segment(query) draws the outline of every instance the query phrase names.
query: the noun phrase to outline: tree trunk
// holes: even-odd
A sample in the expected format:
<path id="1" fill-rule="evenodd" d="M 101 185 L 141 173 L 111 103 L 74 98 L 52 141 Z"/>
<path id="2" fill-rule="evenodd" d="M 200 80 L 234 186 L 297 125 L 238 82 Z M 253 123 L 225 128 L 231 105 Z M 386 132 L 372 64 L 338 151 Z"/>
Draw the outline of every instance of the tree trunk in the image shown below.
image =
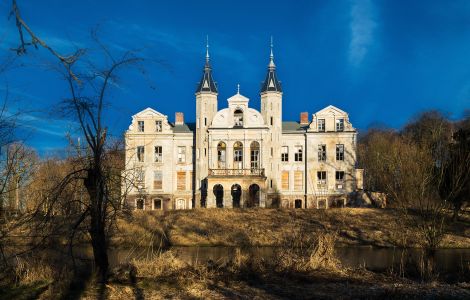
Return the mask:
<path id="1" fill-rule="evenodd" d="M 89 231 L 91 238 L 95 265 L 99 281 L 102 283 L 106 283 L 107 279 L 109 265 L 107 251 L 107 242 L 105 230 L 104 217 L 106 212 L 103 209 L 103 202 L 105 201 L 104 190 L 102 183 L 102 175 L 99 169 L 89 169 L 84 184 L 87 189 L 90 199 L 90 220 L 91 222 Z"/>

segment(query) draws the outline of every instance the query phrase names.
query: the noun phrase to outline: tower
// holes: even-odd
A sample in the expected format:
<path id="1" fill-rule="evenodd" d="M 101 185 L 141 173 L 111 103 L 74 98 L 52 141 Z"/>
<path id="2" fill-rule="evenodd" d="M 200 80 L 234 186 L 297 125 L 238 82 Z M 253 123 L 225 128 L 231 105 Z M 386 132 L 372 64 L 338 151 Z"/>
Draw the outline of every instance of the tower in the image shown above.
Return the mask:
<path id="1" fill-rule="evenodd" d="M 269 149 L 270 163 L 269 165 L 265 166 L 268 180 L 267 184 L 269 193 L 272 194 L 280 189 L 280 172 L 281 148 L 282 122 L 282 91 L 281 84 L 277 77 L 276 68 L 274 61 L 273 48 L 273 43 L 271 37 L 271 44 L 270 59 L 266 77 L 262 85 L 260 93 L 261 99 L 261 113 L 265 121 L 270 129 L 270 133 L 267 139 L 267 145 Z"/>
<path id="2" fill-rule="evenodd" d="M 212 77 L 212 69 L 210 64 L 209 49 L 209 45 L 207 41 L 206 50 L 206 60 L 203 72 L 203 75 L 195 93 L 196 99 L 196 118 L 195 151 L 195 160 L 194 164 L 195 170 L 195 183 L 194 187 L 195 193 L 195 207 L 201 207 L 201 199 L 204 205 L 206 192 L 205 179 L 208 175 L 209 140 L 208 135 L 208 129 L 217 111 L 217 99 L 218 93 L 217 86 Z"/>

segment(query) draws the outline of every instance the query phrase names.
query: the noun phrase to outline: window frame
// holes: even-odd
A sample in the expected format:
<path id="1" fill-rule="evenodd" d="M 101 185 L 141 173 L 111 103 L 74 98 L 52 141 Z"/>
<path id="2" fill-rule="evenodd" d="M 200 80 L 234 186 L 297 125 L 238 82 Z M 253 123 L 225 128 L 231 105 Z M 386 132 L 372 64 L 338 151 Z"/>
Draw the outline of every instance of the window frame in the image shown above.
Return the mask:
<path id="1" fill-rule="evenodd" d="M 327 159 L 327 153 L 326 144 L 318 144 L 318 151 L 317 149 L 318 157 L 318 161 L 321 162 L 325 162 Z"/>
<path id="2" fill-rule="evenodd" d="M 138 132 L 145 132 L 145 121 L 141 120 L 137 121 L 138 124 L 137 125 Z"/>
<path id="3" fill-rule="evenodd" d="M 335 128 L 337 132 L 343 132 L 344 130 L 344 125 L 345 121 L 344 118 L 337 118 L 335 124 L 336 122 L 335 127 Z"/>
<path id="4" fill-rule="evenodd" d="M 162 163 L 163 161 L 163 147 L 160 145 L 156 145 L 158 146 L 154 146 L 154 162 L 158 163 Z"/>
<path id="5" fill-rule="evenodd" d="M 186 146 L 177 146 L 177 163 L 182 164 L 186 163 Z"/>
<path id="6" fill-rule="evenodd" d="M 163 130 L 163 124 L 162 120 L 156 120 L 155 123 L 155 132 L 162 132 Z"/>
<path id="7" fill-rule="evenodd" d="M 317 126 L 318 132 L 325 132 L 326 130 L 326 119 L 322 118 L 323 119 L 318 119 Z"/>
<path id="8" fill-rule="evenodd" d="M 294 146 L 294 162 L 302 162 L 303 160 L 303 146 L 301 145 L 296 145 L 298 146 Z"/>
<path id="9" fill-rule="evenodd" d="M 281 161 L 284 162 L 288 162 L 289 160 L 289 146 L 282 146 L 281 149 Z M 286 151 L 284 153 L 284 150 L 288 150 Z"/>
<path id="10" fill-rule="evenodd" d="M 344 144 L 336 144 L 336 161 L 344 161 L 345 154 L 345 150 Z"/>
<path id="11" fill-rule="evenodd" d="M 136 153 L 138 163 L 139 162 L 145 162 L 145 146 L 137 146 Z"/>

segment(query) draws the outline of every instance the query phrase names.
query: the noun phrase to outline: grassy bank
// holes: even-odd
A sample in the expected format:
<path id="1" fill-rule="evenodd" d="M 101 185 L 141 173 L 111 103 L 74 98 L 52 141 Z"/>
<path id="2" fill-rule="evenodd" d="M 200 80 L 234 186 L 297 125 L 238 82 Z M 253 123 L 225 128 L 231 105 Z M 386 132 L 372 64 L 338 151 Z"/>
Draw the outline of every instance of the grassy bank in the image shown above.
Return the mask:
<path id="1" fill-rule="evenodd" d="M 118 229 L 113 236 L 112 243 L 117 246 L 153 245 L 157 246 L 168 244 L 180 246 L 282 246 L 282 242 L 285 236 L 301 231 L 305 236 L 328 232 L 336 233 L 338 246 L 416 247 L 420 237 L 417 231 L 412 228 L 411 221 L 403 218 L 398 211 L 391 209 L 378 209 L 344 208 L 345 209 L 311 210 L 254 209 L 245 210 L 241 209 L 204 209 L 161 212 L 136 212 L 130 217 L 118 220 Z M 470 216 L 464 214 L 459 222 L 451 223 L 446 227 L 446 234 L 440 248 L 470 248 Z"/>

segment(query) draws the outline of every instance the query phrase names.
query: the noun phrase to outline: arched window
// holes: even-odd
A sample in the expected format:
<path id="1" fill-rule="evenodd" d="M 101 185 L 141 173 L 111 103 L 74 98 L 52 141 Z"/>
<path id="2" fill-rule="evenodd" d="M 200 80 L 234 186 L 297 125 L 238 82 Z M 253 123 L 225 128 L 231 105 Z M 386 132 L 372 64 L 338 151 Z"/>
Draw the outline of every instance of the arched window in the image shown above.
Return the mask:
<path id="1" fill-rule="evenodd" d="M 176 208 L 177 210 L 184 209 L 185 209 L 185 200 L 183 199 L 177 199 L 176 202 Z"/>
<path id="2" fill-rule="evenodd" d="M 259 207 L 260 203 L 260 188 L 257 184 L 253 184 L 249 186 L 249 198 L 246 206 L 249 207 Z"/>
<path id="3" fill-rule="evenodd" d="M 259 169 L 260 153 L 260 146 L 258 142 L 254 141 L 253 141 L 250 146 L 250 160 L 251 164 L 250 165 L 252 170 L 257 169 Z"/>
<path id="4" fill-rule="evenodd" d="M 242 192 L 241 187 L 239 184 L 235 184 L 231 186 L 232 204 L 233 208 L 239 208 L 240 206 L 240 201 Z"/>
<path id="5" fill-rule="evenodd" d="M 242 127 L 243 125 L 243 111 L 240 109 L 236 109 L 234 113 L 234 127 Z"/>
<path id="6" fill-rule="evenodd" d="M 235 142 L 234 147 L 234 169 L 243 169 L 243 144 L 240 142 Z"/>
<path id="7" fill-rule="evenodd" d="M 219 142 L 217 146 L 217 158 L 218 168 L 221 169 L 225 169 L 226 167 L 226 144 L 223 142 Z"/>

